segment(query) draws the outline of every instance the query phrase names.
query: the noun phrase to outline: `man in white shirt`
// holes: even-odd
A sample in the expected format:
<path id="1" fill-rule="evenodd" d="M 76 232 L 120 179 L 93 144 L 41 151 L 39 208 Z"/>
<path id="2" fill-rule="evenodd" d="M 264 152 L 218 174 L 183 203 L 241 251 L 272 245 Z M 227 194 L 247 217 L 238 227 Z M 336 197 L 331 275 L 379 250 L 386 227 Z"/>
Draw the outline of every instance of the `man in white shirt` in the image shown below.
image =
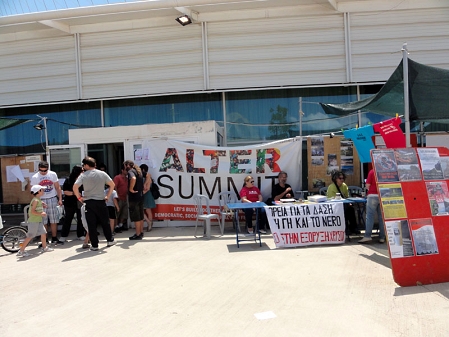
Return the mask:
<path id="1" fill-rule="evenodd" d="M 49 164 L 45 161 L 41 161 L 38 165 L 39 171 L 32 176 L 30 182 L 30 186 L 37 185 L 41 185 L 44 190 L 44 194 L 40 199 L 48 206 L 45 210 L 47 215 L 43 218 L 43 222 L 46 228 L 49 220 L 50 224 L 52 237 L 52 243 L 57 244 L 64 244 L 57 237 L 57 227 L 59 220 L 59 214 L 57 206 L 62 206 L 62 193 L 57 174 L 53 171 L 49 170 Z"/>

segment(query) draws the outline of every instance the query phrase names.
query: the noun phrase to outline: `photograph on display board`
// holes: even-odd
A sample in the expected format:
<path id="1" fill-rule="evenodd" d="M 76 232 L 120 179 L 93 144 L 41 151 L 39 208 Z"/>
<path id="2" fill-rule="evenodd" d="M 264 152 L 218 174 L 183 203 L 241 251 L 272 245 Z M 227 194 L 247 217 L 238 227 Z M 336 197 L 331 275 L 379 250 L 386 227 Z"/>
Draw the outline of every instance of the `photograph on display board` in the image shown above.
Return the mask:
<path id="1" fill-rule="evenodd" d="M 375 150 L 371 152 L 376 171 L 377 179 L 378 182 L 395 182 L 399 181 L 399 177 L 397 169 L 397 165 L 395 159 L 394 150 Z"/>
<path id="2" fill-rule="evenodd" d="M 395 221 L 385 221 L 386 232 L 389 244 L 391 258 L 397 258 L 414 256 L 414 254 L 410 232 L 407 220 L 399 220 Z"/>
<path id="3" fill-rule="evenodd" d="M 444 180 L 445 179 L 449 179 L 449 157 L 440 157 L 441 166 L 443 173 Z"/>
<path id="4" fill-rule="evenodd" d="M 415 249 L 416 255 L 420 255 L 437 254 L 439 253 L 435 234 L 434 229 L 432 222 L 432 219 L 428 218 L 429 219 L 418 219 L 410 220 L 410 226 L 412 231 L 414 247 Z"/>
<path id="5" fill-rule="evenodd" d="M 405 148 L 403 149 L 398 149 L 394 150 L 395 158 L 398 169 L 399 179 L 401 181 L 409 181 L 422 180 L 421 171 L 419 166 L 417 154 L 413 148 Z"/>
<path id="6" fill-rule="evenodd" d="M 354 173 L 354 158 L 353 156 L 354 152 L 354 148 L 353 141 L 347 139 L 343 139 L 340 144 L 340 162 L 341 170 L 344 174 L 349 175 L 353 175 Z"/>
<path id="7" fill-rule="evenodd" d="M 424 180 L 440 180 L 444 179 L 443 176 L 442 166 L 440 161 L 440 157 L 438 151 L 438 149 L 434 148 L 418 148 L 418 154 L 421 165 Z"/>
<path id="8" fill-rule="evenodd" d="M 341 170 L 344 174 L 349 175 L 353 175 L 354 173 L 354 166 L 352 165 L 342 165 L 341 168 Z"/>
<path id="9" fill-rule="evenodd" d="M 312 138 L 311 141 L 311 150 L 312 166 L 323 166 L 324 164 L 324 142 L 323 137 L 318 137 L 316 138 Z"/>
<path id="10" fill-rule="evenodd" d="M 315 178 L 311 181 L 313 181 L 313 188 L 319 188 L 317 189 L 324 187 L 326 186 L 324 185 L 326 185 L 324 180 L 323 179 Z"/>
<path id="11" fill-rule="evenodd" d="M 449 215 L 449 193 L 447 183 L 446 181 L 438 181 L 434 182 L 426 182 L 426 187 L 432 214 L 433 216 L 440 215 Z"/>
<path id="12" fill-rule="evenodd" d="M 378 184 L 378 188 L 379 192 L 385 219 L 389 219 L 406 218 L 407 216 L 403 194 L 401 184 Z"/>
<path id="13" fill-rule="evenodd" d="M 335 154 L 328 154 L 328 163 L 326 173 L 327 175 L 331 175 L 334 171 L 338 171 L 339 169 L 338 161 L 337 159 L 337 155 Z"/>

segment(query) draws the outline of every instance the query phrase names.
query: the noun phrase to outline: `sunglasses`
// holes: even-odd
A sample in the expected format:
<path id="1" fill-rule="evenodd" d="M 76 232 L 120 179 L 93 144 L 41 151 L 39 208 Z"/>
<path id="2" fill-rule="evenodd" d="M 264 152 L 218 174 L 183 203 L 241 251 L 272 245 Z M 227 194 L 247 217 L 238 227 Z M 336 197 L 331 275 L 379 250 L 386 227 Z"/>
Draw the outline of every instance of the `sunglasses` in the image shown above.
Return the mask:
<path id="1" fill-rule="evenodd" d="M 345 178 L 343 177 L 338 177 L 339 180 L 345 180 Z"/>
<path id="2" fill-rule="evenodd" d="M 249 181 L 252 183 L 254 183 L 254 180 Z"/>
<path id="3" fill-rule="evenodd" d="M 47 172 L 48 170 L 49 169 L 42 170 L 44 169 L 39 169 L 40 172 Z"/>

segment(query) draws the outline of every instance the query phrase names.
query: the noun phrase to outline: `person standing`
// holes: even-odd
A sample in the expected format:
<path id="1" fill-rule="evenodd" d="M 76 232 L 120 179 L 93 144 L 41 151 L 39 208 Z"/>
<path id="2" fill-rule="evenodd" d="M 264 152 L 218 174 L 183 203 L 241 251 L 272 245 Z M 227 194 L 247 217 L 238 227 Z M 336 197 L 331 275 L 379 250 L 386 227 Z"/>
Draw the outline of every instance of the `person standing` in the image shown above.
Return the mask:
<path id="1" fill-rule="evenodd" d="M 285 171 L 281 171 L 278 175 L 278 183 L 274 185 L 273 189 L 272 190 L 272 198 L 274 201 L 278 201 L 283 198 L 293 198 L 293 194 L 292 189 L 290 185 L 286 183 L 287 181 L 288 176 L 286 172 Z"/>
<path id="2" fill-rule="evenodd" d="M 153 218 L 152 209 L 156 207 L 156 203 L 150 190 L 153 182 L 151 175 L 148 171 L 148 167 L 145 163 L 140 166 L 144 179 L 144 187 L 143 191 L 144 195 L 144 200 L 143 204 L 144 210 L 144 217 L 148 224 L 147 231 L 148 232 L 152 230 L 153 222 Z"/>
<path id="3" fill-rule="evenodd" d="M 60 240 L 64 242 L 67 238 L 69 234 L 71 225 L 73 219 L 75 214 L 77 219 L 77 237 L 80 241 L 85 239 L 85 231 L 81 219 L 81 214 L 80 210 L 81 204 L 77 204 L 79 203 L 73 191 L 73 186 L 75 182 L 78 177 L 83 172 L 81 165 L 75 165 L 72 169 L 69 177 L 63 182 L 64 203 L 65 217 L 61 232 L 61 236 Z"/>
<path id="4" fill-rule="evenodd" d="M 42 246 L 42 252 L 49 252 L 54 250 L 46 245 L 46 237 L 47 231 L 43 225 L 42 220 L 46 215 L 43 209 L 44 205 L 41 199 L 41 197 L 44 193 L 43 187 L 40 185 L 33 185 L 31 188 L 31 194 L 33 194 L 28 213 L 28 221 L 27 225 L 28 229 L 27 231 L 26 238 L 22 244 L 18 253 L 17 254 L 18 257 L 26 257 L 31 255 L 25 251 L 26 247 L 33 238 L 39 235 L 41 236 Z"/>
<path id="5" fill-rule="evenodd" d="M 41 185 L 44 190 L 44 194 L 41 199 L 47 206 L 45 215 L 42 220 L 45 227 L 47 228 L 48 220 L 50 224 L 52 238 L 51 242 L 55 244 L 62 244 L 64 243 L 57 238 L 57 227 L 59 220 L 59 213 L 57 206 L 62 206 L 62 193 L 57 174 L 53 171 L 49 170 L 49 163 L 45 161 L 41 161 L 38 165 L 39 172 L 36 173 L 31 177 L 30 182 L 31 186 L 36 185 Z"/>
<path id="6" fill-rule="evenodd" d="M 130 160 L 126 160 L 124 164 L 128 173 L 128 192 L 129 214 L 131 221 L 134 222 L 136 233 L 128 239 L 132 240 L 141 240 L 143 237 L 143 224 L 144 220 L 143 199 L 143 194 L 144 182 L 142 173 L 141 169 L 137 166 L 135 166 L 134 162 Z"/>
<path id="7" fill-rule="evenodd" d="M 109 223 L 109 219 L 106 201 L 110 198 L 115 186 L 114 183 L 107 173 L 96 169 L 96 162 L 94 158 L 90 157 L 85 157 L 82 162 L 84 173 L 79 176 L 73 186 L 73 191 L 77 198 L 81 203 L 85 203 L 85 215 L 88 226 L 88 230 L 91 243 L 91 250 L 96 251 L 100 248 L 98 248 L 99 241 L 97 233 L 97 224 L 101 224 L 104 235 L 107 240 L 107 246 L 111 246 L 115 244 L 114 238 Z M 109 186 L 109 191 L 105 197 L 104 188 L 105 184 Z M 80 186 L 83 186 L 84 190 L 84 196 L 81 196 L 79 190 Z"/>
<path id="8" fill-rule="evenodd" d="M 114 231 L 117 233 L 121 233 L 123 229 L 124 231 L 128 230 L 128 182 L 127 175 L 128 173 L 123 163 L 120 174 L 117 174 L 113 179 L 118 197 L 118 203 L 119 207 L 117 215 L 117 220 L 118 224 Z"/>
<path id="9" fill-rule="evenodd" d="M 116 226 L 117 214 L 118 209 L 119 211 L 118 198 L 116 190 L 113 190 L 110 198 L 106 201 L 106 205 L 108 209 L 110 228 L 111 226 L 111 231 L 114 235 L 114 231 Z M 107 188 L 104 192 L 106 197 L 108 193 L 110 188 Z"/>
<path id="10" fill-rule="evenodd" d="M 245 203 L 249 203 L 256 202 L 264 200 L 260 191 L 254 184 L 254 178 L 251 176 L 247 176 L 244 180 L 244 184 L 240 192 L 241 201 Z M 252 222 L 252 218 L 254 213 L 254 208 L 244 209 L 246 224 L 247 229 L 249 234 L 254 234 Z M 260 228 L 260 224 L 263 216 L 259 216 L 259 232 L 265 235 L 266 231 Z"/>
<path id="11" fill-rule="evenodd" d="M 357 242 L 361 243 L 365 243 L 373 241 L 372 240 L 371 236 L 374 224 L 374 217 L 377 212 L 378 217 L 379 227 L 379 243 L 385 243 L 385 231 L 380 204 L 377 186 L 374 175 L 373 169 L 371 169 L 368 174 L 366 182 L 367 193 L 366 216 L 366 222 L 365 220 L 366 227 L 364 237 Z"/>

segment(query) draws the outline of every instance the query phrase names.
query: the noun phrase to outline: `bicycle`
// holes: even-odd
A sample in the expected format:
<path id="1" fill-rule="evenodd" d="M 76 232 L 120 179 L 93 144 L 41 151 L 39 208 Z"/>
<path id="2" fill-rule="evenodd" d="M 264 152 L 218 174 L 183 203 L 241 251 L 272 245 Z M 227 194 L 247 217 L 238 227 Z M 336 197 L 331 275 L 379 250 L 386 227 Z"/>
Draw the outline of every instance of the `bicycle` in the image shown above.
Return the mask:
<path id="1" fill-rule="evenodd" d="M 0 236 L 0 245 L 5 251 L 13 253 L 18 252 L 22 244 L 26 237 L 27 232 L 27 228 L 22 226 L 12 226 L 4 231 Z M 0 229 L 4 228 L 3 227 L 3 221 L 0 215 Z"/>

